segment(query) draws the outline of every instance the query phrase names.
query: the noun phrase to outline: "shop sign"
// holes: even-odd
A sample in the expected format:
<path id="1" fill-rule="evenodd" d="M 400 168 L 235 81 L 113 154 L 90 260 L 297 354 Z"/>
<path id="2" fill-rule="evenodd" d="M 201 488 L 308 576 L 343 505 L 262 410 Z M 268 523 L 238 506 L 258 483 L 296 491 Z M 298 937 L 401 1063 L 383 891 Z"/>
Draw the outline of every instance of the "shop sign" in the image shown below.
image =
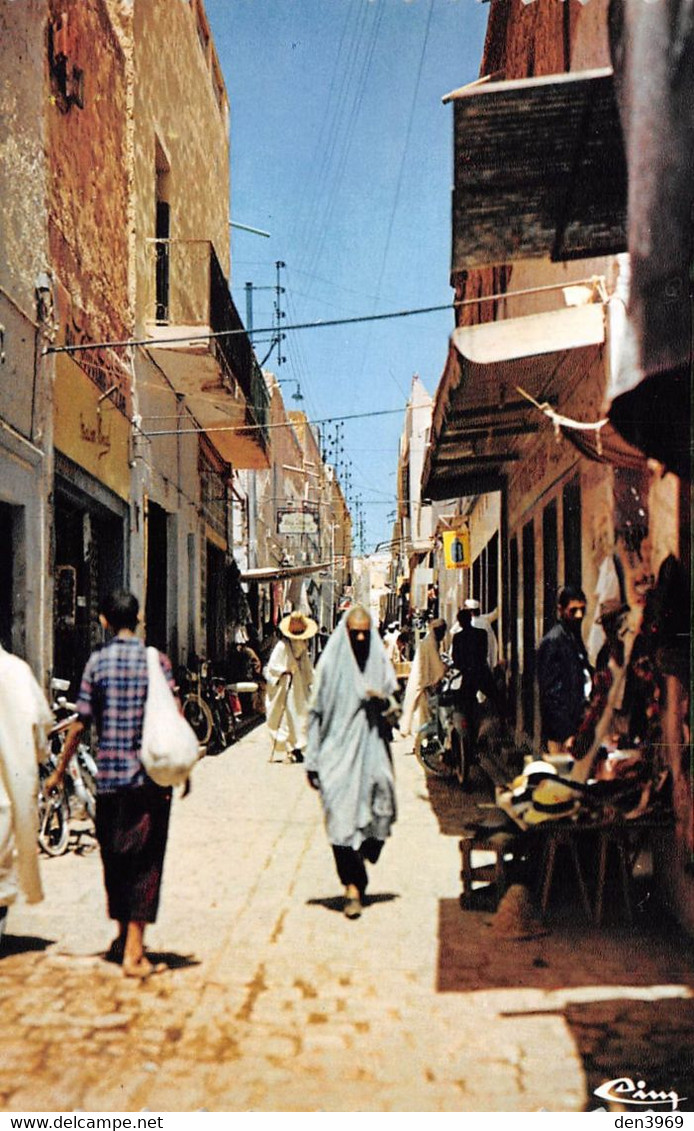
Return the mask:
<path id="1" fill-rule="evenodd" d="M 470 536 L 468 527 L 463 529 L 444 531 L 442 536 L 443 542 L 445 569 L 458 569 L 469 568 L 471 563 L 470 554 Z"/>
<path id="2" fill-rule="evenodd" d="M 318 513 L 314 509 L 303 508 L 299 510 L 292 508 L 278 508 L 277 515 L 277 533 L 285 535 L 297 534 L 302 535 L 314 535 L 319 533 Z"/>
<path id="3" fill-rule="evenodd" d="M 79 365 L 68 354 L 58 354 L 56 359 L 55 414 L 54 447 L 124 499 L 130 498 L 130 471 L 129 462 L 130 426 L 128 420 L 108 398 L 101 397 L 98 389 Z"/>

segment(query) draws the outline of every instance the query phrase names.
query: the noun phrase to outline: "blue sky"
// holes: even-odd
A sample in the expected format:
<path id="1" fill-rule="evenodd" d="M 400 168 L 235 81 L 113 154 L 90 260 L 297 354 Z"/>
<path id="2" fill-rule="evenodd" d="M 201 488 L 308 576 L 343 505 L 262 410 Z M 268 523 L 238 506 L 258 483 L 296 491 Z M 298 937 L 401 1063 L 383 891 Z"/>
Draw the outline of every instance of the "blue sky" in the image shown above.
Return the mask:
<path id="1" fill-rule="evenodd" d="M 206 9 L 231 101 L 231 170 L 232 220 L 271 232 L 269 240 L 234 229 L 232 237 L 232 292 L 243 318 L 246 310 L 245 283 L 273 287 L 277 259 L 287 263 L 282 279 L 287 324 L 353 317 L 450 303 L 450 194 L 452 179 L 452 108 L 441 104 L 442 95 L 478 76 L 488 7 L 477 0 L 206 0 Z M 289 407 L 302 407 L 312 419 L 392 409 L 397 413 L 343 424 L 344 460 L 351 461 L 351 493 L 362 495 L 366 552 L 390 537 L 395 498 L 398 440 L 413 373 L 434 393 L 445 361 L 453 313 L 446 311 L 411 318 L 289 332 L 281 350 L 287 361 L 278 368 L 275 352 L 266 365 L 289 383 L 282 387 Z M 256 328 L 272 324 L 274 296 L 270 290 L 254 291 L 253 321 Z M 305 400 L 298 406 L 290 398 L 298 379 Z M 262 359 L 268 347 L 258 344 L 257 354 Z"/>

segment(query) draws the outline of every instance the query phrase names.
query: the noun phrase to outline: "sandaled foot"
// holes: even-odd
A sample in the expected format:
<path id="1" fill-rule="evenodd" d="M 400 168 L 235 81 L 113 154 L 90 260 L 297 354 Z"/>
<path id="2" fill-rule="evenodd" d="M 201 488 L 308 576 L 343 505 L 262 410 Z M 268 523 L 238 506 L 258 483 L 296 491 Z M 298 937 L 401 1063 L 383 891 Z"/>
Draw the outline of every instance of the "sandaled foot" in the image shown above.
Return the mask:
<path id="1" fill-rule="evenodd" d="M 146 979 L 154 975 L 165 972 L 168 968 L 165 963 L 152 964 L 144 955 L 137 961 L 123 959 L 122 969 L 125 976 L 142 979 Z"/>
<path id="2" fill-rule="evenodd" d="M 345 902 L 343 910 L 344 915 L 349 919 L 355 919 L 361 916 L 362 910 L 362 906 L 360 893 L 358 889 L 355 885 L 348 885 L 345 890 Z"/>

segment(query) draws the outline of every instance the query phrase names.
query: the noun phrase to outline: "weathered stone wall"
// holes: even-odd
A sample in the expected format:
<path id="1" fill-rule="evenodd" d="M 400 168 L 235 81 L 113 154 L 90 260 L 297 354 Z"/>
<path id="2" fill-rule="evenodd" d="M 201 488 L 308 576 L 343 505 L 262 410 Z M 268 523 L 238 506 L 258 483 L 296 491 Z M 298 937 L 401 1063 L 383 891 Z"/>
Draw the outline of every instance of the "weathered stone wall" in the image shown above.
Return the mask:
<path id="1" fill-rule="evenodd" d="M 129 261 L 129 183 L 127 89 L 127 59 L 112 25 L 104 0 L 49 0 L 50 23 L 55 29 L 60 20 L 67 21 L 68 73 L 82 72 L 83 106 L 65 95 L 55 68 L 50 66 L 51 30 L 49 25 L 46 46 L 49 92 L 47 112 L 48 198 L 50 253 L 55 274 L 70 299 L 72 332 L 100 342 L 128 337 L 132 323 L 128 283 Z M 69 90 L 77 90 L 72 77 Z"/>
<path id="2" fill-rule="evenodd" d="M 37 275 L 47 269 L 45 222 L 45 186 L 43 119 L 41 112 L 45 59 L 44 36 L 44 0 L 23 0 L 23 3 L 3 4 L 0 8 L 0 167 L 0 285 L 29 316 L 35 315 L 34 285 Z"/>
<path id="3" fill-rule="evenodd" d="M 211 43 L 205 53 L 197 33 L 198 5 L 180 1 L 166 4 L 136 2 L 135 9 L 135 208 L 138 324 L 141 331 L 147 318 L 152 318 L 153 248 L 146 241 L 156 235 L 157 160 L 165 179 L 166 198 L 170 207 L 170 236 L 171 240 L 211 241 L 226 277 L 230 274 L 228 109 L 225 97 L 220 104 L 212 66 Z M 193 295 L 205 285 L 194 254 L 187 259 L 181 250 L 177 268 L 182 277 L 171 281 Z"/>
<path id="4" fill-rule="evenodd" d="M 39 680 L 45 687 L 50 665 L 49 614 L 51 595 L 48 561 L 48 500 L 52 472 L 50 404 L 53 366 L 51 359 L 40 359 L 53 319 L 50 284 L 42 311 L 37 309 L 36 288 L 38 276 L 49 269 L 46 216 L 45 137 L 43 107 L 45 88 L 45 0 L 24 0 L 0 6 L 0 323 L 0 420 L 10 427 L 0 429 L 0 501 L 10 509 L 1 552 L 11 567 L 11 590 L 3 593 L 6 635 L 4 644 L 28 661 Z"/>

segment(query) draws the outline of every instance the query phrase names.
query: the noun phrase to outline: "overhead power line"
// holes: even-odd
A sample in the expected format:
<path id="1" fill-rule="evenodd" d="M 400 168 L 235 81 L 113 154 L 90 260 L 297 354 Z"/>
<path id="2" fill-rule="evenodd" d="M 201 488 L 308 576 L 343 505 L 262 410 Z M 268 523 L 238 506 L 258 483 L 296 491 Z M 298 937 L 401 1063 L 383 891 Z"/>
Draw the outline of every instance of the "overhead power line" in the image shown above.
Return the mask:
<path id="1" fill-rule="evenodd" d="M 249 431 L 293 427 L 293 422 L 289 420 L 271 424 L 221 425 L 214 425 L 196 428 L 155 430 L 141 433 L 147 438 L 157 436 L 197 434 L 201 433 L 210 434 L 222 432 L 248 433 Z M 386 410 L 375 410 L 367 412 L 338 416 L 334 416 L 311 420 L 307 420 L 306 424 L 310 427 L 317 425 L 333 423 L 340 421 L 378 417 L 387 415 L 402 414 L 405 408 Z"/>
<path id="2" fill-rule="evenodd" d="M 589 278 L 498 293 L 418 308 L 411 308 L 397 311 L 335 319 L 290 324 L 283 327 L 283 332 L 324 328 L 410 317 L 505 300 L 543 292 L 562 290 L 568 286 L 591 285 L 595 283 L 596 276 Z M 140 347 L 169 347 L 173 345 L 213 340 L 242 335 L 252 337 L 262 334 L 275 334 L 276 326 L 254 328 L 251 334 L 243 327 L 234 330 L 210 331 L 200 334 L 189 334 L 179 337 L 132 339 L 73 344 L 57 346 L 50 345 L 43 348 L 43 355 L 81 352 L 95 349 Z"/>

